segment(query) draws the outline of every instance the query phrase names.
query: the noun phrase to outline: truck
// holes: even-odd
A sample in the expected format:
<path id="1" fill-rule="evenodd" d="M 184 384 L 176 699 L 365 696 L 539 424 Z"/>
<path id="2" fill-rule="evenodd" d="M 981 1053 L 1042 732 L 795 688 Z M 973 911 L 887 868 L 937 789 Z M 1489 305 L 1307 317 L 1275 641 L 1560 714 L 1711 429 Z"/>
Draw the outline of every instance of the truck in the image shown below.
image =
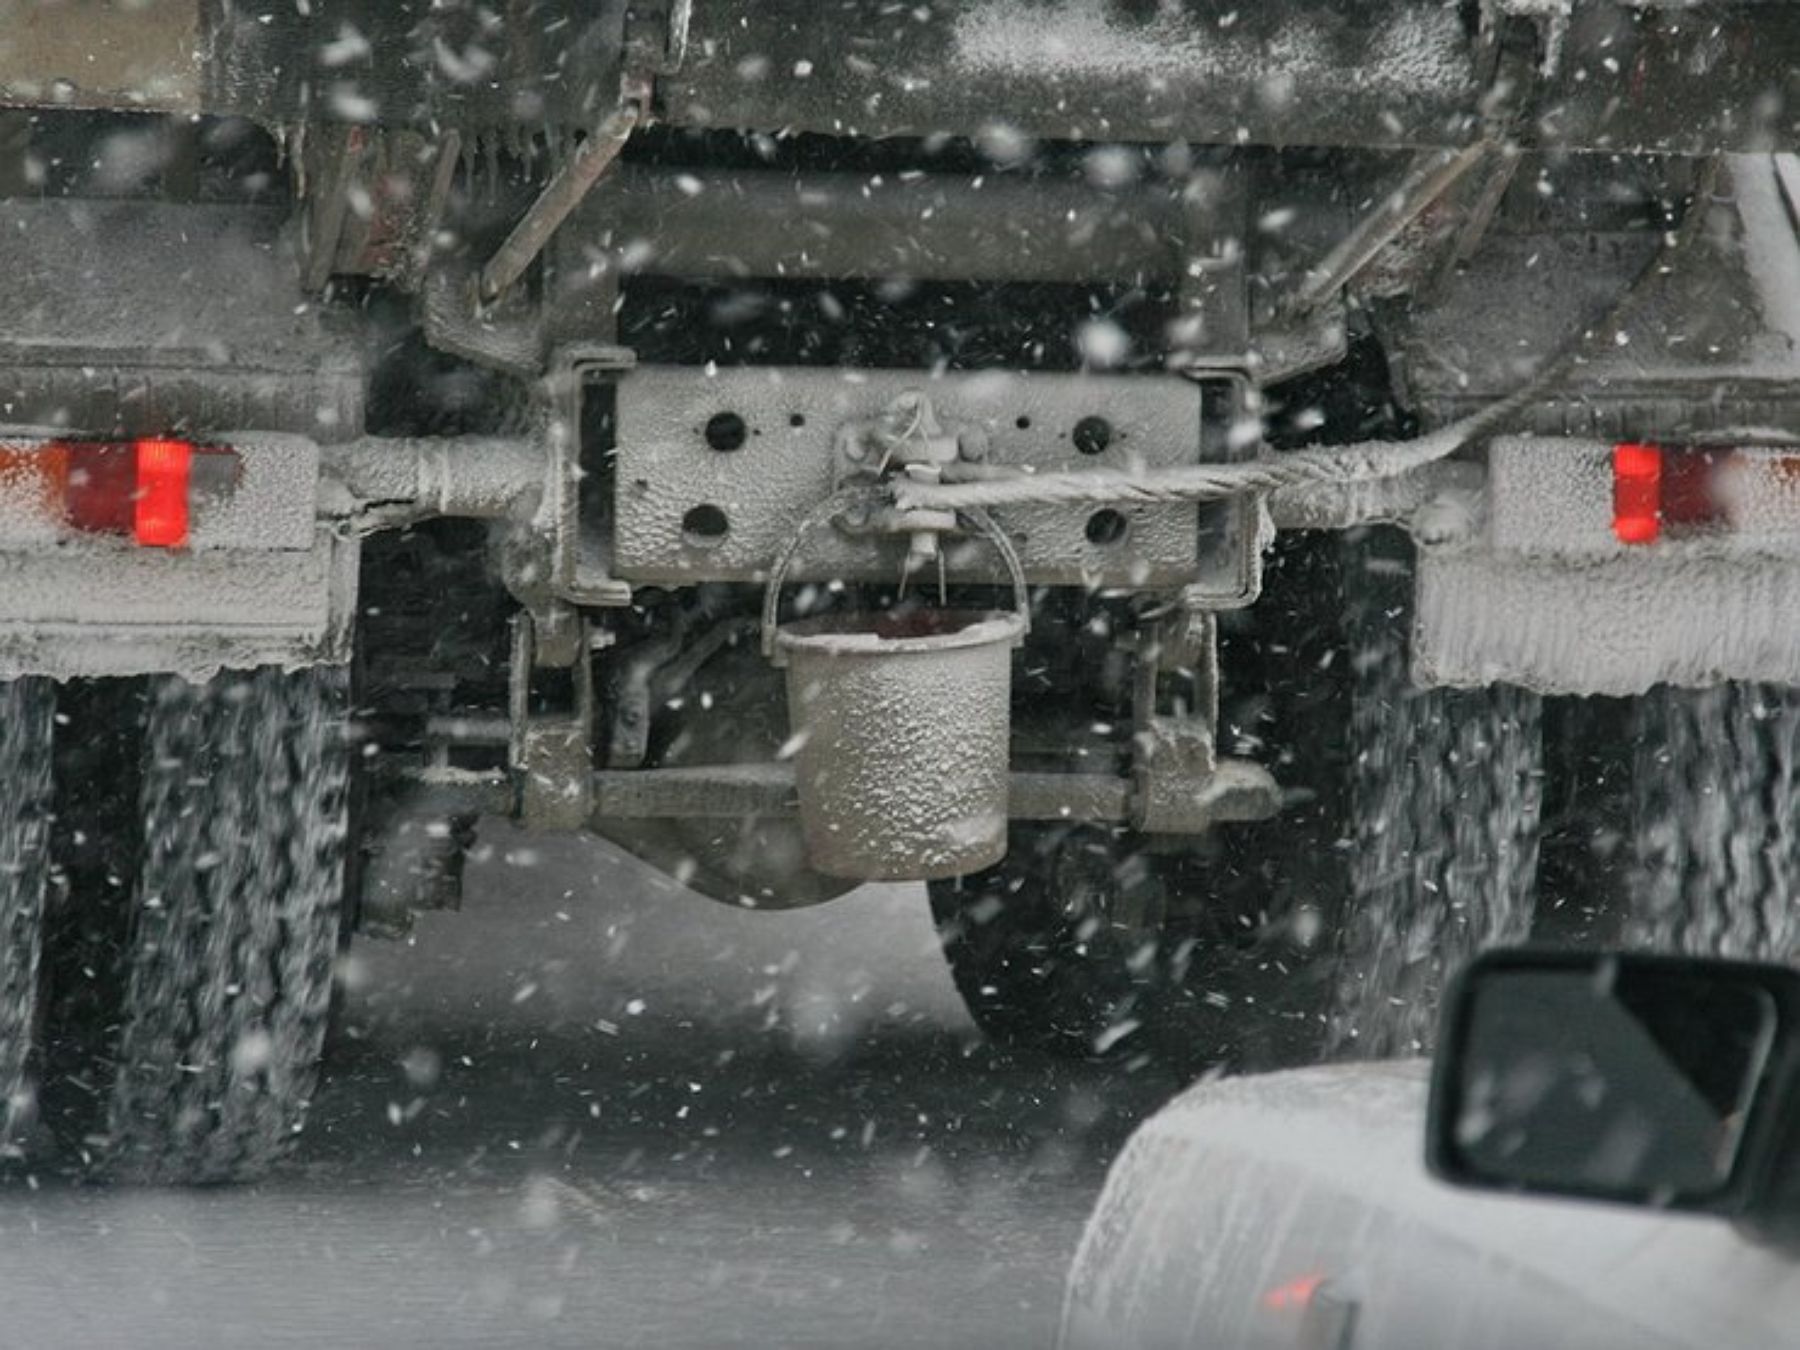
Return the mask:
<path id="1" fill-rule="evenodd" d="M 1779 956 L 1794 947 L 1800 760 L 1800 162 L 1800 9 L 1780 3 L 1672 0 L 830 0 L 0 0 L 0 1117 L 9 1153 L 56 1147 L 114 1177 L 202 1183 L 254 1177 L 293 1143 L 315 1086 L 343 944 L 455 905 L 478 820 L 598 834 L 720 903 L 768 910 L 826 902 L 867 881 L 925 881 L 950 968 L 978 1026 L 998 1042 L 1134 1062 L 1168 1044 L 1216 1061 L 1276 1040 L 1314 1058 L 1424 1050 L 1447 971 L 1531 927 L 1541 843 L 1585 742 L 1604 740 L 1626 801 L 1624 928 L 1634 945 Z"/>

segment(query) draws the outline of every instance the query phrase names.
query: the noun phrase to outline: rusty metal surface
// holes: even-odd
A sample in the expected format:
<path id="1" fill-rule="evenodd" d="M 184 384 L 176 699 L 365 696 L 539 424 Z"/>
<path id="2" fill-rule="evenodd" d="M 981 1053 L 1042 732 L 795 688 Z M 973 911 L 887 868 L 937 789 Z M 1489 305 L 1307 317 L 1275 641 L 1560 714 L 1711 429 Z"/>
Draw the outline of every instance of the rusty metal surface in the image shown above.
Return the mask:
<path id="1" fill-rule="evenodd" d="M 1113 5 L 1094 0 L 964 0 L 918 19 L 915 10 L 877 0 L 850 0 L 822 8 L 811 0 L 762 0 L 753 4 L 697 6 L 687 64 L 662 86 L 669 119 L 681 124 L 882 136 L 977 133 L 1005 147 L 1024 138 L 1414 148 L 1468 144 L 1498 91 L 1473 19 L 1477 8 L 1423 0 L 1295 0 L 1252 6 L 1236 0 L 1182 0 L 1156 5 Z M 1800 7 L 1726 0 L 1583 0 L 1556 35 L 1557 59 L 1528 89 L 1515 130 L 1528 145 L 1692 152 L 1793 148 L 1800 143 L 1800 105 L 1791 97 L 1800 37 Z"/>
<path id="2" fill-rule="evenodd" d="M 619 155 L 643 114 L 635 104 L 624 104 L 601 121 L 562 164 L 498 250 L 480 272 L 480 294 L 484 300 L 493 300 L 521 277 L 548 242 Z"/>
<path id="3" fill-rule="evenodd" d="M 208 8 L 208 59 L 204 97 L 208 109 L 245 114 L 273 124 L 291 124 L 306 118 L 390 126 L 453 127 L 468 133 L 507 135 L 591 126 L 597 111 L 617 102 L 627 5 L 621 0 L 499 0 L 491 5 L 406 5 L 387 0 L 311 0 L 304 6 L 225 0 Z"/>
<path id="4" fill-rule="evenodd" d="M 202 30 L 202 0 L 0 0 L 0 104 L 143 108 L 170 111 L 198 111 L 203 105 L 205 45 Z"/>
<path id="5" fill-rule="evenodd" d="M 760 579 L 807 513 L 836 487 L 836 429 L 875 415 L 907 389 L 926 389 L 945 420 L 986 428 L 990 462 L 1056 468 L 1191 464 L 1200 458 L 1203 391 L 1185 380 L 1151 376 L 956 374 L 880 370 L 836 371 L 773 368 L 703 369 L 658 367 L 637 370 L 619 383 L 613 571 L 634 583 Z M 1179 585 L 1193 578 L 1199 559 L 1195 509 L 1189 505 L 1127 509 L 1125 538 L 1111 543 L 1089 541 L 1087 508 L 1023 507 L 999 516 L 1033 582 L 1055 584 Z M 822 530 L 799 561 L 799 576 L 889 579 L 899 577 L 901 543 L 850 538 Z M 951 575 L 990 580 L 1004 576 L 986 548 L 952 547 Z M 732 412 L 744 421 L 745 439 L 736 450 L 716 451 L 705 437 L 711 419 Z M 1100 453 L 1084 455 L 1073 444 L 1076 424 L 1095 416 L 1106 418 L 1114 435 Z M 706 539 L 683 527 L 691 511 L 709 505 L 724 513 L 725 534 Z"/>
<path id="6" fill-rule="evenodd" d="M 1690 154 L 1800 148 L 1800 103 L 1792 95 L 1800 48 L 1800 6 L 1751 0 L 1586 0 L 1566 10 L 1536 4 L 1484 7 L 1431 0 L 1295 0 L 1257 6 L 1222 0 L 1109 5 L 1097 0 L 967 0 L 929 10 L 874 0 L 742 0 L 694 6 L 682 42 L 681 4 L 638 6 L 637 23 L 656 33 L 659 113 L 678 125 L 879 137 L 971 134 L 994 145 L 1000 159 L 1029 139 L 1419 148 L 1468 145 L 1496 104 L 1517 97 L 1516 136 L 1530 145 Z M 250 115 L 272 126 L 322 120 L 456 128 L 474 135 L 591 126 L 597 109 L 612 105 L 631 40 L 624 0 L 508 0 L 490 7 L 436 4 L 423 10 L 382 0 L 312 0 L 305 6 L 183 0 L 5 0 L 0 5 L 0 103 L 157 108 Z M 1543 52 L 1527 90 L 1496 77 L 1491 37 L 1504 10 L 1509 39 Z"/>
<path id="7" fill-rule="evenodd" d="M 435 137 L 409 130 L 346 125 L 316 128 L 308 135 L 298 136 L 297 169 L 305 197 L 300 234 L 304 286 L 310 292 L 320 291 L 331 277 L 341 275 L 377 276 L 415 285 L 429 261 L 461 150 L 461 137 L 454 129 Z"/>
<path id="8" fill-rule="evenodd" d="M 0 361 L 29 350 L 79 351 L 91 363 L 101 351 L 137 352 L 167 364 L 195 364 L 247 370 L 301 370 L 320 363 L 348 364 L 357 351 L 301 293 L 283 209 L 154 201 L 68 199 L 0 200 L 0 271 L 7 279 L 7 321 L 0 335 Z"/>
<path id="9" fill-rule="evenodd" d="M 1609 349 L 1592 353 L 1551 392 L 1573 401 L 1664 400 L 1684 386 L 1694 392 L 1676 402 L 1677 424 L 1639 426 L 1636 436 L 1678 435 L 1685 424 L 1730 424 L 1750 402 L 1791 395 L 1800 368 L 1800 296 L 1791 283 L 1800 266 L 1791 197 L 1782 172 L 1791 156 L 1724 156 L 1722 173 L 1677 248 L 1665 245 L 1649 230 L 1495 232 L 1445 290 L 1441 303 L 1416 307 L 1384 336 L 1404 368 L 1411 401 L 1439 422 L 1475 401 L 1498 397 L 1532 375 L 1579 334 L 1599 326 L 1661 247 L 1664 257 L 1632 294 Z"/>
<path id="10" fill-rule="evenodd" d="M 807 173 L 697 169 L 676 173 L 626 165 L 589 199 L 568 230 L 571 244 L 580 250 L 606 246 L 636 272 L 696 278 L 783 277 L 1099 282 L 1172 280 L 1209 239 L 1231 236 L 1240 223 L 1229 212 L 1194 220 L 1183 212 L 1183 184 L 1137 185 L 1103 189 L 1079 182 L 994 175 Z M 1217 197 L 1225 194 L 1227 169 L 1219 169 Z"/>
<path id="11" fill-rule="evenodd" d="M 223 427 L 292 432 L 330 443 L 360 432 L 364 394 L 364 339 L 305 301 L 282 210 L 137 200 L 0 200 L 0 271 L 7 283 L 6 324 L 0 335 L 0 401 L 8 422 L 52 424 L 94 433 L 157 434 L 189 429 L 212 433 Z M 98 260 L 105 260 L 105 285 L 95 284 Z"/>
<path id="12" fill-rule="evenodd" d="M 921 23 L 912 8 L 865 0 L 821 6 L 810 0 L 761 0 L 754 4 L 696 6 L 687 63 L 663 88 L 668 117 L 676 123 L 886 136 L 989 130 L 997 136 L 1152 141 L 1428 144 L 1465 139 L 1479 98 L 1475 51 L 1457 9 L 1431 0 L 1349 5 L 1318 0 L 1262 5 L 1193 0 L 1171 5 L 1104 5 L 1094 0 L 969 0 L 933 11 Z"/>

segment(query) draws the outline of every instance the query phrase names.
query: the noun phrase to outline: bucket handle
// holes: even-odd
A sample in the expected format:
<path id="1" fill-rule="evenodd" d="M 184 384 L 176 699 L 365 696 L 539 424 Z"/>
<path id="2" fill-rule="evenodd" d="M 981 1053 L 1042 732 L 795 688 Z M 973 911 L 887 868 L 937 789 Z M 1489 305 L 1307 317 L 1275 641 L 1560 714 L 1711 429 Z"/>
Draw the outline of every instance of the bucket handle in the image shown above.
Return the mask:
<path id="1" fill-rule="evenodd" d="M 780 590 L 807 534 L 853 506 L 870 504 L 872 494 L 862 489 L 853 489 L 833 495 L 815 507 L 793 530 L 771 570 L 765 589 L 761 627 L 761 645 L 764 656 L 771 659 L 775 657 Z M 1028 585 L 1020 559 L 1012 543 L 987 511 L 977 508 L 959 512 L 996 548 L 1010 576 L 1016 609 L 1027 633 L 1030 627 Z"/>

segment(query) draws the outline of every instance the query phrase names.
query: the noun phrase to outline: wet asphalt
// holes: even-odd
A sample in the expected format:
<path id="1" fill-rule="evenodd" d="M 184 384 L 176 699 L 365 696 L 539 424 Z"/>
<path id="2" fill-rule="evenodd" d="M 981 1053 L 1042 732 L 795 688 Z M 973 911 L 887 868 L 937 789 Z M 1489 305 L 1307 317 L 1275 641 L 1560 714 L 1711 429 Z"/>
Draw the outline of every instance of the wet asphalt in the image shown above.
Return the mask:
<path id="1" fill-rule="evenodd" d="M 1000 1053 L 981 1043 L 950 986 L 919 887 L 871 887 L 820 909 L 773 914 L 731 910 L 691 895 L 597 841 L 533 839 L 501 823 L 483 829 L 461 913 L 423 915 L 409 941 L 357 943 L 344 963 L 344 1005 L 311 1122 L 291 1162 L 258 1186 L 181 1193 L 78 1184 L 49 1165 L 0 1183 L 0 1347 L 406 1346 L 759 1347 L 1047 1346 L 1053 1343 L 1063 1275 L 1108 1163 L 1135 1123 L 1180 1085 L 1153 1067 L 1134 1072 Z"/>

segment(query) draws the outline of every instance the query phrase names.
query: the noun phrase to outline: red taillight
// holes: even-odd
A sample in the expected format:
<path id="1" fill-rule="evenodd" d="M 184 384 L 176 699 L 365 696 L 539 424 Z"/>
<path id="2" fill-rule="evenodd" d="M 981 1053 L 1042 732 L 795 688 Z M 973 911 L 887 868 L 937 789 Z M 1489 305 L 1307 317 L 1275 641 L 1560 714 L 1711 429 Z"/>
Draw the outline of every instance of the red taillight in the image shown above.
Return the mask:
<path id="1" fill-rule="evenodd" d="M 1646 544 L 1658 539 L 1661 529 L 1663 454 L 1661 448 L 1648 444 L 1626 443 L 1616 445 L 1613 452 L 1613 532 L 1620 541 L 1629 544 Z"/>
<path id="2" fill-rule="evenodd" d="M 1726 519 L 1723 497 L 1723 473 L 1733 457 L 1731 451 L 1695 449 L 1668 452 L 1665 461 L 1661 498 L 1662 520 L 1666 526 L 1699 526 L 1716 524 Z"/>
<path id="3" fill-rule="evenodd" d="M 1727 524 L 1726 476 L 1736 456 L 1730 449 L 1668 448 L 1642 443 L 1621 443 L 1613 448 L 1613 528 L 1616 538 L 1629 545 L 1655 542 L 1667 529 Z"/>
<path id="4" fill-rule="evenodd" d="M 135 442 L 135 502 L 133 534 L 137 543 L 144 546 L 174 548 L 186 544 L 189 528 L 189 492 L 194 445 L 186 441 L 159 439 L 143 439 Z"/>
<path id="5" fill-rule="evenodd" d="M 1325 1276 L 1318 1274 L 1310 1274 L 1290 1280 L 1265 1292 L 1262 1299 L 1263 1306 L 1272 1311 L 1307 1307 L 1311 1303 L 1318 1291 L 1326 1282 Z"/>
<path id="6" fill-rule="evenodd" d="M 21 486 L 36 499 L 41 518 L 87 533 L 124 535 L 144 547 L 181 548 L 189 543 L 196 490 L 202 498 L 228 496 L 235 488 L 242 464 L 235 449 L 198 445 L 188 440 L 161 437 L 122 441 L 63 440 L 27 445 L 0 445 L 0 488 L 7 489 L 15 506 L 31 499 L 20 497 Z"/>
<path id="7" fill-rule="evenodd" d="M 136 491 L 136 457 L 132 443 L 74 442 L 46 446 L 45 454 L 62 454 L 68 464 L 64 504 L 69 524 L 87 533 L 132 533 L 134 516 L 133 504 Z"/>
<path id="8" fill-rule="evenodd" d="M 65 447 L 55 445 L 39 449 L 28 449 L 0 443 L 0 492 L 17 499 L 34 502 L 36 509 L 49 516 L 61 516 L 67 493 L 68 457 Z"/>

